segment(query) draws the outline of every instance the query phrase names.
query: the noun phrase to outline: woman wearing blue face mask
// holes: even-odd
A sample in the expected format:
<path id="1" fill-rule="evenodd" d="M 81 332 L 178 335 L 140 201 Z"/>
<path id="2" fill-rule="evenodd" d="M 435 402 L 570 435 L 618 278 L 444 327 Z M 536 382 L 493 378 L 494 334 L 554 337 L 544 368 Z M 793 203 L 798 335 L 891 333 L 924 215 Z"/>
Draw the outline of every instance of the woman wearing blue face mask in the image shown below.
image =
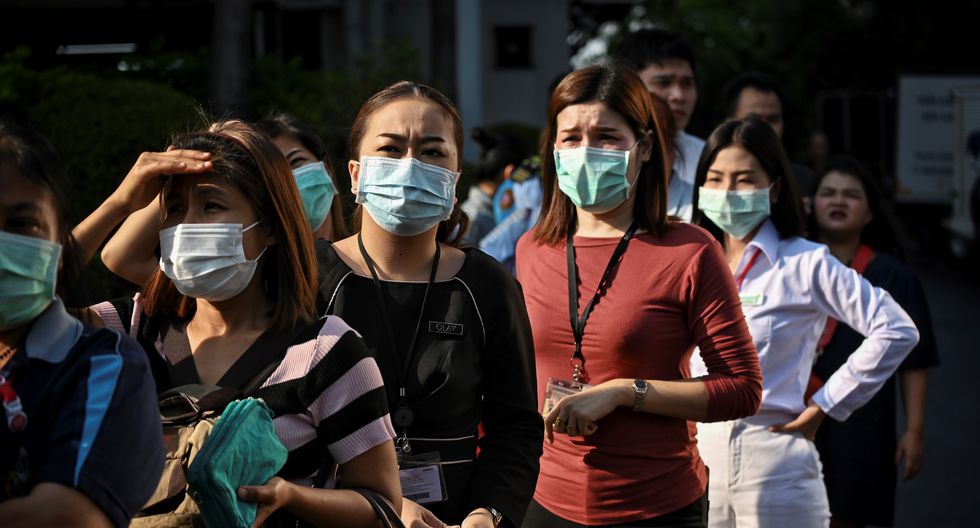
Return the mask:
<path id="1" fill-rule="evenodd" d="M 349 230 L 344 220 L 343 207 L 337 192 L 336 181 L 331 172 L 331 164 L 321 141 L 309 126 L 287 113 L 275 113 L 255 123 L 256 128 L 268 136 L 287 159 L 301 196 L 305 217 L 315 240 L 333 241 L 348 236 Z M 159 200 L 151 200 L 147 206 L 130 214 L 102 249 L 101 258 L 106 267 L 115 274 L 135 284 L 142 285 L 154 272 L 158 266 L 157 241 L 156 234 L 160 227 Z M 191 156 L 184 160 L 181 156 L 167 153 L 147 153 L 146 169 L 152 171 L 164 166 L 171 171 L 178 170 L 193 172 L 202 160 Z M 83 239 L 104 240 L 106 233 L 90 232 L 89 226 L 83 225 L 78 233 Z M 178 169 L 172 165 L 182 161 L 186 162 L 185 168 Z M 112 215 L 103 206 L 104 218 Z M 90 248 L 92 244 L 85 243 L 82 248 Z M 95 253 L 93 246 L 88 254 Z M 139 191 L 145 194 L 145 188 Z"/>
<path id="2" fill-rule="evenodd" d="M 463 130 L 457 110 L 442 94 L 424 85 L 402 81 L 372 96 L 360 109 L 351 128 L 348 168 L 358 208 L 355 214 L 356 235 L 329 245 L 318 245 L 323 309 L 343 317 L 364 337 L 381 367 L 395 428 L 405 502 L 402 517 L 408 526 L 443 526 L 447 522 L 469 528 L 520 525 L 534 487 L 542 437 L 541 416 L 536 412 L 533 388 L 534 367 L 530 331 L 520 291 L 512 276 L 486 255 L 475 249 L 458 249 L 456 245 L 467 224 L 454 198 L 461 164 Z"/>
<path id="3" fill-rule="evenodd" d="M 169 158 L 163 154 L 153 156 L 154 164 L 141 159 L 120 188 L 142 190 L 142 194 L 118 193 L 126 210 L 138 210 L 160 193 L 159 267 L 134 299 L 122 299 L 93 307 L 107 325 L 125 330 L 140 341 L 152 363 L 158 391 L 191 384 L 240 389 L 262 382 L 246 395 L 262 398 L 273 412 L 276 432 L 289 454 L 285 464 L 276 476 L 263 486 L 241 487 L 237 493 L 241 500 L 258 503 L 257 526 L 267 521 L 269 526 L 376 526 L 377 520 L 371 505 L 356 492 L 337 487 L 374 489 L 399 507 L 400 499 L 391 429 L 380 373 L 362 340 L 338 317 L 316 317 L 316 265 L 310 232 L 296 185 L 283 156 L 267 137 L 240 121 L 213 124 L 208 130 L 180 135 L 173 140 Z M 173 157 L 208 159 L 194 164 L 196 174 L 180 174 L 190 163 Z M 95 232 L 96 217 L 89 223 Z"/>
<path id="4" fill-rule="evenodd" d="M 758 361 L 718 244 L 705 231 L 668 216 L 669 144 L 663 123 L 656 120 L 649 94 L 635 71 L 624 63 L 606 62 L 573 72 L 561 81 L 551 98 L 546 148 L 542 155 L 543 204 L 539 223 L 517 245 L 517 275 L 523 286 L 535 342 L 538 394 L 548 431 L 538 483 L 524 526 L 530 528 L 578 528 L 586 526 L 649 526 L 702 527 L 707 509 L 706 471 L 689 421 L 725 420 L 750 415 L 757 409 L 761 386 Z M 707 375 L 691 378 L 688 359 L 697 345 L 703 350 L 711 367 Z"/>
<path id="5" fill-rule="evenodd" d="M 918 340 L 918 332 L 910 318 L 886 291 L 876 288 L 831 255 L 827 247 L 803 239 L 802 206 L 777 136 L 766 122 L 752 118 L 724 123 L 709 138 L 697 168 L 694 223 L 707 229 L 724 245 L 731 273 L 736 277 L 745 317 L 757 348 L 763 376 L 763 399 L 758 415 L 736 421 L 698 425 L 699 446 L 710 469 L 710 526 L 786 526 L 815 527 L 828 525 L 830 514 L 818 455 L 812 439 L 825 415 L 844 421 L 880 389 Z M 865 336 L 864 341 L 808 401 L 803 400 L 817 345 L 828 316 L 841 321 Z M 697 357 L 692 360 L 692 372 L 704 371 Z"/>
<path id="6" fill-rule="evenodd" d="M 136 342 L 116 332 L 88 325 L 69 315 L 62 300 L 77 277 L 76 247 L 69 226 L 67 187 L 54 152 L 42 137 L 0 118 L 0 340 L 0 514 L 0 527 L 125 526 L 153 492 L 163 467 L 158 410 L 149 364 Z"/>

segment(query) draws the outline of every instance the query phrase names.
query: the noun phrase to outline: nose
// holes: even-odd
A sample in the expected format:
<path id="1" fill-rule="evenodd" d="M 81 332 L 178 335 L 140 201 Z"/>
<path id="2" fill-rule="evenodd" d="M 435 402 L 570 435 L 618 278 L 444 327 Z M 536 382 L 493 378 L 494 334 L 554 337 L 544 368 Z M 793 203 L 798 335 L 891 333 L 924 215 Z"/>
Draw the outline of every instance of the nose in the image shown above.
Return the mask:
<path id="1" fill-rule="evenodd" d="M 668 88 L 668 101 L 675 102 L 682 102 L 685 98 L 684 90 L 680 86 L 678 83 L 672 83 Z"/>

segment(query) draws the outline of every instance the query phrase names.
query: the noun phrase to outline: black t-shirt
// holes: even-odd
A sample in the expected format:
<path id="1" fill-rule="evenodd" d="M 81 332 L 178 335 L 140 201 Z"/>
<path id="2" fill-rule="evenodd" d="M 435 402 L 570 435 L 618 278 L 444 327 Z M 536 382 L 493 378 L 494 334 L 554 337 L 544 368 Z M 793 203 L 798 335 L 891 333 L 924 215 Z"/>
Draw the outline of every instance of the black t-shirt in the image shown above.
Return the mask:
<path id="1" fill-rule="evenodd" d="M 28 336 L 25 349 L 20 350 L 8 366 L 14 388 L 28 417 L 26 429 L 16 433 L 11 431 L 4 420 L 0 425 L 0 500 L 25 495 L 38 483 L 56 483 L 75 488 L 94 502 L 116 526 L 127 526 L 131 518 L 145 503 L 155 488 L 163 468 L 163 451 L 157 399 L 146 358 L 136 341 L 111 330 L 88 327 L 66 313 L 60 301 L 56 301 L 35 322 Z"/>
<path id="2" fill-rule="evenodd" d="M 456 525 L 474 508 L 489 505 L 501 511 L 508 523 L 519 526 L 535 488 L 543 439 L 542 421 L 536 402 L 533 344 L 523 296 L 515 279 L 494 260 L 477 249 L 465 249 L 465 263 L 453 279 L 433 283 L 420 324 L 418 318 L 427 283 L 381 282 L 389 310 L 398 350 L 392 350 L 372 278 L 355 275 L 328 243 L 318 243 L 317 250 L 321 281 L 319 306 L 327 313 L 339 315 L 362 335 L 382 371 L 390 408 L 396 413 L 402 376 L 402 364 L 417 324 L 420 328 L 408 370 L 406 394 L 416 419 L 406 431 L 414 454 L 438 451 L 442 460 L 449 499 L 445 502 L 425 505 L 444 521 Z M 478 439 L 478 425 L 482 424 L 485 435 Z"/>

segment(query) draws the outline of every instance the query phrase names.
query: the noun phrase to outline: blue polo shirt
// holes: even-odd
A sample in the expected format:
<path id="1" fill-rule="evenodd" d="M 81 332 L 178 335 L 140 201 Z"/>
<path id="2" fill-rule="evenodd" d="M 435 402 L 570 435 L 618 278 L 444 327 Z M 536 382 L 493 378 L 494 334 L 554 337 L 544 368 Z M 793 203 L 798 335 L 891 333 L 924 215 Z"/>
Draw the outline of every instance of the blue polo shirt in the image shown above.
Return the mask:
<path id="1" fill-rule="evenodd" d="M 110 329 L 89 327 L 67 313 L 61 301 L 56 299 L 34 323 L 26 338 L 25 346 L 17 352 L 7 369 L 28 418 L 27 426 L 22 432 L 11 432 L 4 415 L 0 422 L 0 501 L 29 494 L 34 485 L 45 482 L 61 484 L 75 488 L 96 503 L 116 526 L 127 526 L 155 489 L 163 468 L 162 434 L 155 388 L 145 354 L 135 341 Z"/>

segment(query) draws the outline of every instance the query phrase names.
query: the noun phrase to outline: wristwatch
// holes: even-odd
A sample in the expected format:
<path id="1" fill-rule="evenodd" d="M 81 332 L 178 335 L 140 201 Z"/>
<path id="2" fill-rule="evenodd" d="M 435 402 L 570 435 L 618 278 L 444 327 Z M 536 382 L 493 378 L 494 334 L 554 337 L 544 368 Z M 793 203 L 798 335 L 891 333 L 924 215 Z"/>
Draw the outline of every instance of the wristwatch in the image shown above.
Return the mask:
<path id="1" fill-rule="evenodd" d="M 499 527 L 503 519 L 503 515 L 500 511 L 493 507 L 488 505 L 484 505 L 483 507 L 490 512 L 492 518 L 493 524 L 495 528 Z"/>
<path id="2" fill-rule="evenodd" d="M 631 386 L 634 392 L 634 399 L 632 408 L 633 412 L 640 412 L 642 408 L 642 404 L 649 387 L 646 381 L 642 379 L 635 379 Z"/>

